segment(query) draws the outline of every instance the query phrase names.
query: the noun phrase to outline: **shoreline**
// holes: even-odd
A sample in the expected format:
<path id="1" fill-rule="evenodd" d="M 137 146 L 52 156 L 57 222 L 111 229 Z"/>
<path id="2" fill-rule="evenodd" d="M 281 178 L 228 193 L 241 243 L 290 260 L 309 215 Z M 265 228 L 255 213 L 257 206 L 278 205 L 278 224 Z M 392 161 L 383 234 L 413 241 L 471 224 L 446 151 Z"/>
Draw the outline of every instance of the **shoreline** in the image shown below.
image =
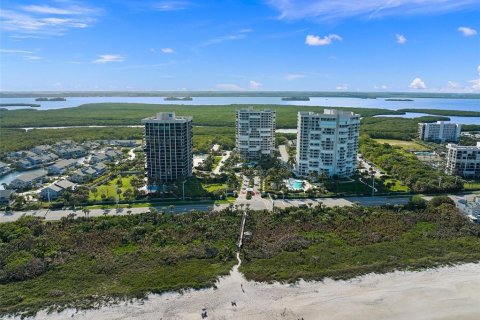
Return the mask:
<path id="1" fill-rule="evenodd" d="M 54 320 L 67 318 L 82 319 L 161 319 L 199 319 L 202 308 L 206 308 L 209 319 L 299 319 L 317 319 L 319 314 L 323 314 L 329 319 L 350 319 L 354 313 L 356 319 L 429 319 L 436 318 L 451 319 L 459 317 L 463 319 L 478 319 L 480 315 L 478 288 L 480 288 L 480 263 L 468 263 L 432 268 L 416 271 L 398 271 L 382 274 L 371 273 L 347 280 L 333 280 L 328 278 L 322 281 L 307 281 L 301 280 L 292 284 L 275 282 L 271 283 L 262 283 L 246 280 L 238 270 L 238 264 L 233 268 L 228 276 L 220 277 L 213 288 L 197 290 L 191 289 L 181 292 L 168 292 L 161 294 L 149 294 L 146 300 L 127 301 L 94 309 L 82 310 L 68 309 L 61 312 L 48 314 L 45 310 L 38 313 L 34 319 Z M 20 317 L 7 317 L 7 319 L 20 319 Z M 238 306 L 232 306 L 233 300 Z"/>

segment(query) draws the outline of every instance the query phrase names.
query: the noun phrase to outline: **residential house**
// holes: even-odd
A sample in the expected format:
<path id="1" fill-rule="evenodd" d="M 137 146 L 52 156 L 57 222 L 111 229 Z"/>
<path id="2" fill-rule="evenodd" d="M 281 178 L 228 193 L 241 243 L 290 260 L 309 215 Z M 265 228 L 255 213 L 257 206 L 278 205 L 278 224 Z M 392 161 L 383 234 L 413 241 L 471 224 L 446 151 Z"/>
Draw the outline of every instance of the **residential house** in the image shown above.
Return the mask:
<path id="1" fill-rule="evenodd" d="M 38 155 L 44 154 L 49 152 L 52 148 L 50 145 L 40 145 L 32 148 L 32 149 L 30 150 Z"/>
<path id="2" fill-rule="evenodd" d="M 119 150 L 111 149 L 109 149 L 105 151 L 105 155 L 107 160 L 110 161 L 114 161 L 123 157 L 123 153 Z"/>
<path id="3" fill-rule="evenodd" d="M 13 190 L 0 190 L 0 205 L 11 205 L 13 201 L 13 196 L 15 195 L 15 191 Z"/>
<path id="4" fill-rule="evenodd" d="M 64 147 L 57 148 L 55 152 L 56 152 L 59 157 L 66 159 L 74 159 L 82 157 L 87 155 L 87 150 L 81 147 L 76 146 L 74 147 L 70 147 L 62 148 Z"/>
<path id="5" fill-rule="evenodd" d="M 96 154 L 91 157 L 90 160 L 90 164 L 94 164 L 107 160 L 107 156 L 103 153 L 99 153 L 101 154 Z"/>
<path id="6" fill-rule="evenodd" d="M 98 177 L 99 176 L 103 174 L 106 173 L 107 169 L 107 166 L 103 163 L 102 162 L 92 167 L 97 173 Z"/>
<path id="7" fill-rule="evenodd" d="M 124 147 L 133 147 L 141 145 L 135 140 L 113 140 L 109 143 L 112 145 L 114 145 Z"/>
<path id="8" fill-rule="evenodd" d="M 77 183 L 83 183 L 88 181 L 95 177 L 99 176 L 99 175 L 96 170 L 91 167 L 87 167 L 79 169 L 72 173 L 70 180 Z"/>
<path id="9" fill-rule="evenodd" d="M 52 200 L 56 199 L 60 196 L 62 192 L 69 188 L 75 189 L 75 184 L 69 181 L 64 179 L 51 184 L 47 187 L 43 188 L 40 193 L 40 195 L 43 199 Z"/>
<path id="10" fill-rule="evenodd" d="M 10 183 L 10 188 L 15 189 L 29 189 L 33 187 L 38 184 L 40 184 L 45 176 L 45 173 L 41 172 L 36 172 L 38 173 L 29 173 L 23 174 L 19 176 Z"/>
<path id="11" fill-rule="evenodd" d="M 11 171 L 10 167 L 5 163 L 0 161 L 0 176 L 6 174 Z"/>
<path id="12" fill-rule="evenodd" d="M 77 164 L 77 161 L 73 159 L 69 159 L 65 160 L 61 160 L 55 163 L 55 164 L 48 167 L 48 174 L 51 175 L 59 175 L 64 173 L 69 169 L 73 167 Z"/>

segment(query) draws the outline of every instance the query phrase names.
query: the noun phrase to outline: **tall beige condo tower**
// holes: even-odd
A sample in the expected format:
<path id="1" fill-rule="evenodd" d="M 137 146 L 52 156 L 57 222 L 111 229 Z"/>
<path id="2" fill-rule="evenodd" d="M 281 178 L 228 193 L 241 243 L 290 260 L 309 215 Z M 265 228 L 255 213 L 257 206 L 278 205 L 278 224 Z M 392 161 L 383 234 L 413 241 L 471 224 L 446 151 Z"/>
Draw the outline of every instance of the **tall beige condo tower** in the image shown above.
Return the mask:
<path id="1" fill-rule="evenodd" d="M 276 112 L 272 110 L 255 110 L 251 108 L 244 109 L 236 111 L 236 148 L 243 159 L 249 161 L 258 161 L 262 155 L 265 156 L 273 156 L 275 149 Z"/>

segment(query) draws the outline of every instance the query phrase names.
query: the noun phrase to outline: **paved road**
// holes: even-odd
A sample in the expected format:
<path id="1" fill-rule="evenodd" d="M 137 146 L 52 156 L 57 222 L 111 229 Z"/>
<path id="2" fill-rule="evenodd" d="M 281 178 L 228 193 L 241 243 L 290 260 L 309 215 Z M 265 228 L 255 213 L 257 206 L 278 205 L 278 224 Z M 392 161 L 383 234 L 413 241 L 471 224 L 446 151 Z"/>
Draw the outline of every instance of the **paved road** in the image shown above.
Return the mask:
<path id="1" fill-rule="evenodd" d="M 324 198 L 310 199 L 283 199 L 272 200 L 268 197 L 264 198 L 257 196 L 247 201 L 245 197 L 237 199 L 233 204 L 237 206 L 243 204 L 245 209 L 248 203 L 251 210 L 272 210 L 272 204 L 277 208 L 285 208 L 295 206 L 302 206 L 311 204 L 314 207 L 322 204 L 328 207 L 341 206 L 339 207 L 350 206 L 356 203 L 363 206 L 396 205 L 403 205 L 409 203 L 409 197 L 385 197 L 381 196 L 369 197 Z M 42 210 L 35 210 L 16 212 L 10 214 L 0 213 L 0 223 L 14 221 L 25 215 L 43 217 L 47 220 L 58 220 L 73 213 L 78 217 L 84 215 L 81 210 L 55 210 L 53 211 L 44 209 Z M 176 205 L 171 208 L 167 206 L 160 206 L 155 209 L 166 211 L 172 211 L 176 213 L 183 213 L 192 210 L 206 211 L 207 210 L 222 210 L 228 207 L 228 204 L 213 205 L 211 204 L 191 204 L 187 205 Z M 130 210 L 132 215 L 147 212 L 150 208 L 144 207 L 142 208 L 128 208 L 106 210 L 100 209 L 92 209 L 90 212 L 90 217 L 106 215 L 106 216 L 125 215 Z M 473 193 L 461 196 L 453 195 L 449 196 L 454 200 L 457 201 L 465 196 L 472 197 L 479 194 Z M 425 196 L 424 199 L 429 200 L 433 197 Z"/>
<path id="2" fill-rule="evenodd" d="M 0 223 L 14 221 L 23 216 L 31 216 L 44 217 L 45 219 L 50 221 L 59 220 L 63 217 L 67 217 L 68 215 L 73 213 L 77 217 L 84 216 L 83 210 L 51 210 L 44 209 L 40 210 L 17 211 L 10 214 L 0 213 Z M 213 209 L 217 210 L 221 210 L 229 206 L 225 204 L 220 205 L 204 204 L 190 204 L 188 205 L 176 205 L 172 207 L 166 206 L 162 206 L 154 207 L 158 210 L 167 212 L 182 213 L 187 212 L 192 210 L 205 211 Z M 105 216 L 128 215 L 127 211 L 131 211 L 131 214 L 138 214 L 150 211 L 148 207 L 143 207 L 139 208 L 130 208 L 108 209 L 91 209 L 89 215 L 91 217 Z"/>
<path id="3" fill-rule="evenodd" d="M 381 178 L 382 174 L 380 173 L 380 169 L 376 168 L 372 163 L 372 165 L 368 164 L 366 160 L 362 159 L 359 157 L 357 157 L 357 160 L 360 165 L 368 171 L 373 170 L 375 173 L 375 177 L 377 178 Z"/>
<path id="4" fill-rule="evenodd" d="M 286 163 L 288 162 L 289 156 L 285 145 L 279 145 L 279 150 L 281 158 L 282 161 Z"/>
<path id="5" fill-rule="evenodd" d="M 231 151 L 225 151 L 220 161 L 216 167 L 213 172 L 215 174 L 220 174 L 220 170 L 223 166 L 225 161 L 230 157 L 231 153 Z"/>
<path id="6" fill-rule="evenodd" d="M 275 200 L 274 203 L 276 208 L 283 208 L 295 206 L 297 207 L 306 205 L 307 206 L 311 205 L 314 207 L 320 204 L 330 207 L 340 206 L 341 207 L 347 206 L 351 206 L 356 203 L 363 206 L 369 206 L 392 205 L 403 205 L 408 204 L 410 197 L 393 198 L 376 196 L 377 197 L 358 197 L 336 198 L 329 198 L 307 199 L 295 199 Z"/>

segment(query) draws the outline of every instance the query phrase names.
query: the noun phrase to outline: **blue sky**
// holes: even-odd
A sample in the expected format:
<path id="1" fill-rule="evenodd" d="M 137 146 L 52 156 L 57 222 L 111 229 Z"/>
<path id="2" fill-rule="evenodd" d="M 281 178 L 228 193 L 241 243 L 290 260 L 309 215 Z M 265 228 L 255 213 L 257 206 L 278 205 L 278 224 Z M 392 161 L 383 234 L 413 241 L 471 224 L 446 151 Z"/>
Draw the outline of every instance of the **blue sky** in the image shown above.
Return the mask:
<path id="1" fill-rule="evenodd" d="M 0 56 L 0 90 L 261 90 L 388 91 L 480 92 L 480 0 L 342 0 L 196 1 L 116 0 L 94 1 L 46 0 L 42 1 L 3 0 L 0 13 L 1 29 Z"/>

